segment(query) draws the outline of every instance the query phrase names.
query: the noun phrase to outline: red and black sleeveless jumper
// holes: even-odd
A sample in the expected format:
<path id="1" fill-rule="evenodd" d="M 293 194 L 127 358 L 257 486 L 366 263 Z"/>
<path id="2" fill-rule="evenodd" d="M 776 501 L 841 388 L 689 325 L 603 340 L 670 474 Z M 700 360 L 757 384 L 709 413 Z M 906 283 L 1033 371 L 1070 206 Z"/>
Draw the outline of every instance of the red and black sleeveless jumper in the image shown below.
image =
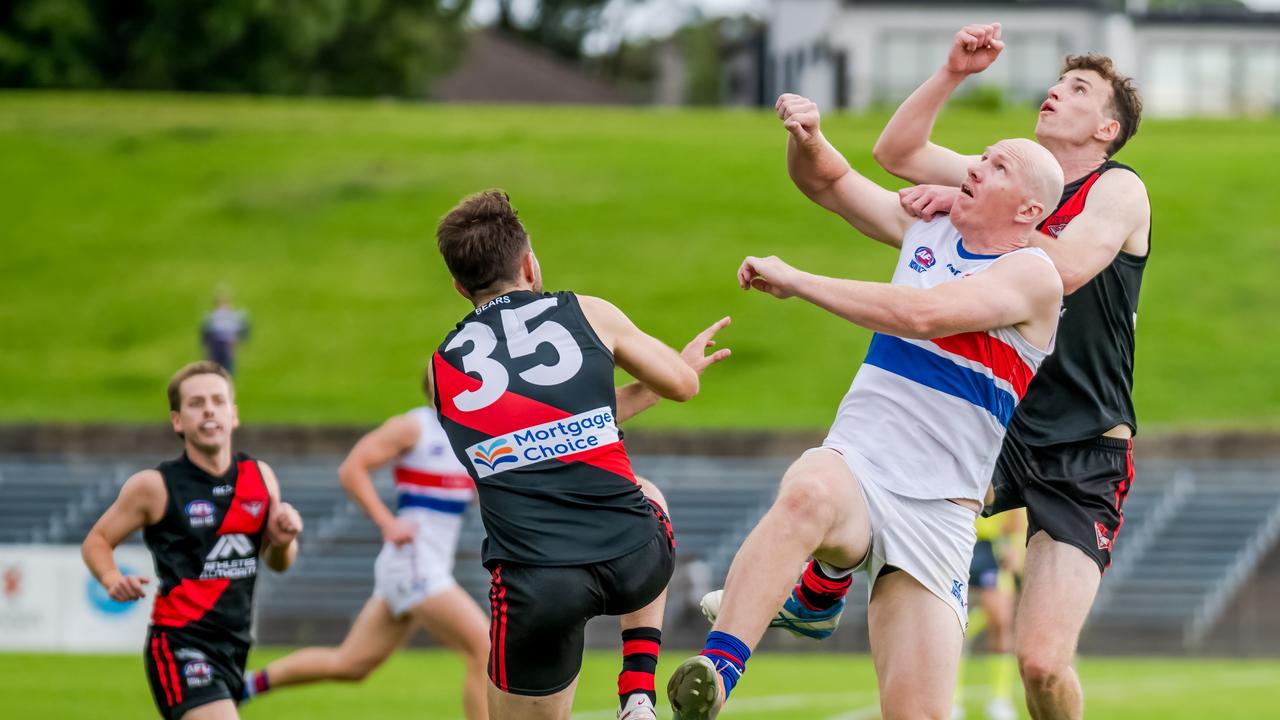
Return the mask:
<path id="1" fill-rule="evenodd" d="M 144 540 L 154 559 L 159 585 L 144 655 L 154 697 L 162 715 L 175 718 L 195 707 L 222 699 L 238 701 L 242 693 L 244 665 L 250 645 L 254 591 L 270 506 L 269 494 L 256 460 L 238 453 L 225 476 L 212 476 L 184 456 L 158 465 L 168 496 L 163 518 L 143 530 Z"/>

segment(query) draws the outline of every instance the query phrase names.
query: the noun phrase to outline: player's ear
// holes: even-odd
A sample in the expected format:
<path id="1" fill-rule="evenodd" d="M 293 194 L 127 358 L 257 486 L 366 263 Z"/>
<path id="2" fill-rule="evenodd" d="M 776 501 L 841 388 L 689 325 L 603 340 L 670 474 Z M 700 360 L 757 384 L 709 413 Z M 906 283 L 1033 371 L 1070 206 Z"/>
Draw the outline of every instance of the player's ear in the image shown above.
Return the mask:
<path id="1" fill-rule="evenodd" d="M 172 428 L 175 433 L 180 437 L 183 437 L 183 433 L 181 421 L 181 415 L 179 411 L 171 411 L 170 416 Z"/>
<path id="2" fill-rule="evenodd" d="M 1120 122 L 1115 119 L 1109 118 L 1095 131 L 1094 138 L 1109 145 L 1118 135 L 1120 131 Z"/>
<path id="3" fill-rule="evenodd" d="M 1019 207 L 1015 216 L 1015 223 L 1020 224 L 1028 224 L 1035 225 L 1041 218 L 1045 211 L 1045 206 L 1040 202 L 1036 200 L 1025 200 Z"/>
<path id="4" fill-rule="evenodd" d="M 468 300 L 472 300 L 472 295 L 454 278 L 453 285 L 456 291 L 463 297 Z"/>
<path id="5" fill-rule="evenodd" d="M 230 408 L 231 412 L 231 429 L 233 430 L 239 427 L 238 406 L 235 404 L 233 402 Z"/>
<path id="6" fill-rule="evenodd" d="M 523 279 L 531 285 L 536 285 L 539 278 L 540 270 L 536 257 L 531 247 L 523 257 L 521 268 Z"/>

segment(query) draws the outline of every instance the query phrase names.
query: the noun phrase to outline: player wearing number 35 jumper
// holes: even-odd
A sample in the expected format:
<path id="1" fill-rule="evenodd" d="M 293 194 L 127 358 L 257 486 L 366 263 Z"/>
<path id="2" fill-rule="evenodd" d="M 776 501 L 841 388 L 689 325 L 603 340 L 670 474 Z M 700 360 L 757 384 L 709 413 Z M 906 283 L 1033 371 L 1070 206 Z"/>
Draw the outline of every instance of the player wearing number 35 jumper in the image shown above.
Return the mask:
<path id="1" fill-rule="evenodd" d="M 475 306 L 446 338 L 432 359 L 436 409 L 454 452 L 475 481 L 486 533 L 482 557 L 491 574 L 490 717 L 526 720 L 568 718 L 580 667 L 586 619 L 599 615 L 622 615 L 624 665 L 618 684 L 623 705 L 618 717 L 633 720 L 653 718 L 653 685 L 666 587 L 673 569 L 674 536 L 657 488 L 635 477 L 622 438 L 614 375 L 615 363 L 656 395 L 684 402 L 699 392 L 698 372 L 675 351 L 637 328 L 620 310 L 603 300 L 568 292 L 544 293 L 539 265 L 525 230 L 504 192 L 490 191 L 468 197 L 441 221 L 437 234 L 439 248 L 461 294 Z"/>

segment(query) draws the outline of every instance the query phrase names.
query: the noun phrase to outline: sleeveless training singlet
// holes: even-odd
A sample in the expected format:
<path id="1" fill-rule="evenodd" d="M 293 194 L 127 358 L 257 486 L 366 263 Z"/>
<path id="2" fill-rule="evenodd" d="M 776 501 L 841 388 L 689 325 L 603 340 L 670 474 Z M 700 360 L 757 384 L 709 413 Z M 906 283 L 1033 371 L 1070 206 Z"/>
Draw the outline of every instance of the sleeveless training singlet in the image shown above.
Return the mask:
<path id="1" fill-rule="evenodd" d="M 168 496 L 166 510 L 160 521 L 143 529 L 144 542 L 154 557 L 160 587 L 153 609 L 152 625 L 204 635 L 217 640 L 229 638 L 247 645 L 251 640 L 252 601 L 270 502 L 268 492 L 256 460 L 238 452 L 228 473 L 216 478 L 192 463 L 186 456 L 159 465 Z"/>
<path id="2" fill-rule="evenodd" d="M 1032 345 L 1011 326 L 927 340 L 906 339 L 882 333 L 874 334 L 866 357 L 841 405 L 825 444 L 859 453 L 881 486 L 897 495 L 918 499 L 983 498 L 1009 421 L 1047 352 Z M 1003 255 L 981 255 L 965 251 L 960 234 L 945 215 L 931 222 L 915 223 L 905 235 L 892 284 L 929 288 L 983 271 L 1002 259 L 1017 254 L 1032 254 L 1052 264 L 1046 253 L 1036 248 L 1025 248 Z"/>
<path id="3" fill-rule="evenodd" d="M 651 542 L 655 531 L 654 511 L 637 484 L 617 426 L 613 354 L 599 341 L 572 292 L 544 293 L 517 291 L 498 297 L 467 315 L 447 337 L 433 358 L 438 412 L 455 454 L 475 480 L 487 536 L 482 556 L 487 565 L 500 561 L 547 566 L 584 565 L 619 558 Z"/>

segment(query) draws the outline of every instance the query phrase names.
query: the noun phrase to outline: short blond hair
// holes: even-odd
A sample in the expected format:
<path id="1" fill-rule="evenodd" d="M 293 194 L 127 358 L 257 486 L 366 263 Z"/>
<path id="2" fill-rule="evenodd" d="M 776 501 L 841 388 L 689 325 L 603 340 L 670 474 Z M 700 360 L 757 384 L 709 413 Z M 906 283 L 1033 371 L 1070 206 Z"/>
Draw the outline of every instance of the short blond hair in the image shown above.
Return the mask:
<path id="1" fill-rule="evenodd" d="M 175 373 L 168 385 L 167 391 L 170 411 L 178 411 L 181 406 L 181 395 L 180 386 L 185 380 L 197 375 L 212 374 L 222 377 L 227 383 L 230 392 L 234 395 L 234 386 L 231 376 L 224 367 L 214 361 L 198 361 L 187 364 Z"/>

